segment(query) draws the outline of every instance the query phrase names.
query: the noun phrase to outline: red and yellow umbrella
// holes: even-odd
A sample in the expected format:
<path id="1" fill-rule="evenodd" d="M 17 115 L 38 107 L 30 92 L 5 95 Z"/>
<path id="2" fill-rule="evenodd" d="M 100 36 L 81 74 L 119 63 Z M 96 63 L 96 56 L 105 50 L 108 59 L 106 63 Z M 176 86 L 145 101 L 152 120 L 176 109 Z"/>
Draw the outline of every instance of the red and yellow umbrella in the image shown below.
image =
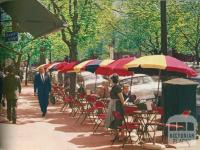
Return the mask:
<path id="1" fill-rule="evenodd" d="M 106 68 L 108 72 L 109 76 L 110 75 L 114 73 L 118 74 L 120 76 L 129 76 L 133 75 L 133 72 L 132 71 L 128 71 L 128 69 L 126 69 L 125 70 L 124 65 L 135 59 L 135 57 L 129 57 L 125 58 L 121 58 L 117 60 L 116 60 L 112 63 L 107 66 Z"/>
<path id="2" fill-rule="evenodd" d="M 47 71 L 54 71 L 55 66 L 59 64 L 61 62 L 56 62 L 47 67 Z"/>
<path id="3" fill-rule="evenodd" d="M 97 69 L 101 63 L 102 61 L 103 60 L 96 59 L 86 65 L 85 70 L 86 71 L 88 71 L 94 73 Z"/>
<path id="4" fill-rule="evenodd" d="M 83 71 L 85 71 L 86 65 L 92 62 L 94 60 L 88 60 L 84 61 L 80 63 L 75 66 L 74 67 L 72 71 L 73 72 L 78 72 L 76 73 Z"/>
<path id="5" fill-rule="evenodd" d="M 36 70 L 40 70 L 38 69 L 42 67 L 46 70 L 51 64 L 49 63 L 47 64 L 43 64 L 37 67 Z"/>
<path id="6" fill-rule="evenodd" d="M 71 62 L 66 65 L 62 68 L 63 69 L 58 72 L 63 73 L 64 73 L 72 71 L 74 67 L 75 66 L 79 63 L 75 61 L 73 62 Z"/>
<path id="7" fill-rule="evenodd" d="M 113 62 L 115 61 L 111 59 L 106 59 L 104 60 L 100 63 L 98 68 L 97 68 L 95 72 L 96 74 L 107 75 L 111 75 L 108 73 L 108 69 L 107 71 L 106 67 Z"/>
<path id="8" fill-rule="evenodd" d="M 148 71 L 157 70 L 161 70 L 163 75 L 163 72 L 168 73 L 177 73 L 183 75 L 187 75 L 188 77 L 197 76 L 197 72 L 193 70 L 193 69 L 189 67 L 183 62 L 175 58 L 170 56 L 160 55 L 152 55 L 150 56 L 144 56 L 134 60 L 126 64 L 125 67 L 126 68 L 129 70 L 137 71 L 138 68 L 141 72 L 141 70 L 145 70 L 146 69 Z"/>
<path id="9" fill-rule="evenodd" d="M 56 71 L 61 70 L 69 63 L 67 62 L 63 61 L 65 62 L 60 62 L 56 63 L 48 68 L 49 71 Z"/>

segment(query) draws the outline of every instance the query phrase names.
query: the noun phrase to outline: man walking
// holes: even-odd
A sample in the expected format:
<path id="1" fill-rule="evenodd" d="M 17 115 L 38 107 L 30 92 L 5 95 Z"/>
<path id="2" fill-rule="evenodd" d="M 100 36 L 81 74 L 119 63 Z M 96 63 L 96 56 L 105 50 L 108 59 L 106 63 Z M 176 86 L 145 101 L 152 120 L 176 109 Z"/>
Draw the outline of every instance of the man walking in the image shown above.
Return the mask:
<path id="1" fill-rule="evenodd" d="M 6 96 L 7 104 L 7 118 L 10 122 L 11 120 L 13 124 L 16 124 L 16 111 L 15 109 L 18 98 L 18 96 L 17 92 L 21 93 L 21 84 L 19 76 L 16 76 L 15 74 L 15 70 L 13 66 L 8 66 L 10 67 L 6 67 L 8 68 L 6 69 L 8 73 L 5 77 L 3 83 L 3 94 L 5 98 Z"/>
<path id="2" fill-rule="evenodd" d="M 44 117 L 46 115 L 48 103 L 49 94 L 51 90 L 51 83 L 49 75 L 46 73 L 45 72 L 44 68 L 42 67 L 39 68 L 39 73 L 35 75 L 34 82 L 34 95 L 36 95 L 36 93 L 37 93 L 40 106 L 42 113 L 42 117 Z"/>

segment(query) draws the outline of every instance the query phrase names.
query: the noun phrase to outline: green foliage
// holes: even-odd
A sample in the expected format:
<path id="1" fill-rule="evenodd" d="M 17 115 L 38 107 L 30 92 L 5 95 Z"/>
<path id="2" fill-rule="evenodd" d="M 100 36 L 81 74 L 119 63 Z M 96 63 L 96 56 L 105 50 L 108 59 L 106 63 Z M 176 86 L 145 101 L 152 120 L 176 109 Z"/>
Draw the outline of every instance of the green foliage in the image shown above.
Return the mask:
<path id="1" fill-rule="evenodd" d="M 142 52 L 145 54 L 156 54 L 161 53 L 160 32 L 161 25 L 160 24 L 160 4 L 158 0 L 84 0 L 78 1 L 77 10 L 72 7 L 70 11 L 70 0 L 54 0 L 61 12 L 59 12 L 53 8 L 52 0 L 42 0 L 43 5 L 62 19 L 64 18 L 68 26 L 64 30 L 64 32 L 68 41 L 77 43 L 78 58 L 79 60 L 93 58 L 108 58 L 109 54 L 108 50 L 110 45 L 114 46 L 114 51 L 122 53 L 125 52 L 135 53 Z M 200 3 L 178 3 L 173 0 L 167 0 L 167 7 L 168 31 L 168 48 L 184 54 L 191 54 L 195 55 L 200 49 Z M 48 58 L 51 50 L 52 56 L 52 61 L 63 60 L 65 55 L 69 55 L 74 50 L 63 41 L 61 32 L 57 32 L 46 37 L 33 40 L 29 34 L 20 34 L 20 39 L 18 42 L 10 43 L 5 43 L 5 46 L 18 52 L 23 54 L 22 60 L 26 60 L 29 52 L 31 55 L 31 63 L 36 63 L 40 55 L 41 47 L 44 47 L 46 56 Z M 17 58 L 15 53 L 11 54 L 7 51 L 0 51 L 1 56 Z M 74 22 L 73 14 L 69 12 L 78 12 L 77 22 Z M 69 32 L 75 30 L 79 31 L 75 35 Z"/>

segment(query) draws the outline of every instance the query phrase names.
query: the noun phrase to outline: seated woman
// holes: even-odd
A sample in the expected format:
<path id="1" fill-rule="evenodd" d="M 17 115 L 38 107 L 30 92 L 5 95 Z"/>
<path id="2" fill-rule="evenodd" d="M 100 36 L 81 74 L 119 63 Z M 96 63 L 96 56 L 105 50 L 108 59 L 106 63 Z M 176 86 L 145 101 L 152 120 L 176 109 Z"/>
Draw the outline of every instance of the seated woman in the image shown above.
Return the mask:
<path id="1" fill-rule="evenodd" d="M 108 83 L 104 82 L 102 82 L 102 85 L 98 86 L 98 89 L 97 94 L 98 94 L 100 98 L 108 98 L 109 96 L 109 90 Z"/>
<path id="2" fill-rule="evenodd" d="M 129 90 L 129 85 L 128 84 L 124 84 L 123 87 L 123 96 L 125 101 L 129 101 L 130 95 L 131 97 L 131 92 Z"/>

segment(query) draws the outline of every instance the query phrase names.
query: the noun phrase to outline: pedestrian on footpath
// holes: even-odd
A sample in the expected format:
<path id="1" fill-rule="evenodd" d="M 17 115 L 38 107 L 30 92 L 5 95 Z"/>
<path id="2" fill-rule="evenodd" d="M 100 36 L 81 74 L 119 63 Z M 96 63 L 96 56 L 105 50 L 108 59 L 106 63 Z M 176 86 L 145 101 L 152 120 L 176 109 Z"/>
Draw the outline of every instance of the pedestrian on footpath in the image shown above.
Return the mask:
<path id="1" fill-rule="evenodd" d="M 49 76 L 45 71 L 43 67 L 40 67 L 39 69 L 39 73 L 36 74 L 34 78 L 34 95 L 36 96 L 37 93 L 38 97 L 38 98 L 40 106 L 42 113 L 42 117 L 44 117 L 46 115 L 48 103 L 49 94 L 51 91 L 51 81 Z"/>
<path id="2" fill-rule="evenodd" d="M 0 105 L 4 106 L 5 106 L 3 98 L 3 82 L 4 76 L 2 67 L 0 65 Z M 1 107 L 2 106 L 0 106 L 0 107 Z"/>
<path id="3" fill-rule="evenodd" d="M 3 81 L 3 94 L 7 101 L 7 118 L 10 122 L 11 120 L 13 124 L 16 124 L 16 117 L 17 119 L 16 112 L 16 108 L 18 97 L 18 92 L 20 95 L 21 91 L 21 84 L 19 76 L 18 77 L 15 73 L 15 70 L 13 66 L 8 66 L 6 70 L 8 73 L 5 77 Z"/>

